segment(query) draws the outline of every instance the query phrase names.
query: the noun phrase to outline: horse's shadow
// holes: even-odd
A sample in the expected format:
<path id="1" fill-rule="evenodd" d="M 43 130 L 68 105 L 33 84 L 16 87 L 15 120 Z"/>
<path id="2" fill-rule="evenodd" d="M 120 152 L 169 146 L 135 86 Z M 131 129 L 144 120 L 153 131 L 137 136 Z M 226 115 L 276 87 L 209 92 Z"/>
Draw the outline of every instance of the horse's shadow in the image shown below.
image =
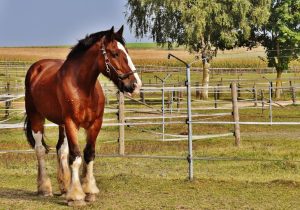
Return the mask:
<path id="1" fill-rule="evenodd" d="M 48 197 L 40 196 L 35 192 L 22 189 L 6 188 L 0 187 L 0 198 L 15 200 L 20 201 L 33 201 L 46 202 L 50 202 L 61 205 L 66 205 L 66 200 L 65 202 L 64 198 L 59 195 L 55 194 L 54 195 L 53 197 Z"/>

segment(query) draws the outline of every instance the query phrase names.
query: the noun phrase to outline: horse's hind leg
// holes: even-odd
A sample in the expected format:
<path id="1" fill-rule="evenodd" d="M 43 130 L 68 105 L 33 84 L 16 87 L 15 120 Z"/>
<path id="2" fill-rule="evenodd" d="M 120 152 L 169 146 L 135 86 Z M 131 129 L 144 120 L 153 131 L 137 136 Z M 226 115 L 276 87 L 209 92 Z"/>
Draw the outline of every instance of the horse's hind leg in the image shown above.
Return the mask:
<path id="1" fill-rule="evenodd" d="M 35 149 L 36 154 L 38 162 L 38 180 L 37 178 L 38 186 L 38 193 L 39 195 L 48 196 L 52 196 L 52 188 L 50 179 L 47 175 L 46 170 L 45 159 L 46 151 L 45 144 L 43 139 L 43 135 L 44 127 L 43 129 L 44 120 L 45 119 L 38 115 L 34 115 L 30 117 L 30 119 L 32 136 L 33 136 L 35 143 L 34 149 Z"/>
<path id="2" fill-rule="evenodd" d="M 86 146 L 84 150 L 84 160 L 83 171 L 82 184 L 83 190 L 86 194 L 86 196 L 85 200 L 89 202 L 95 201 L 95 195 L 100 192 L 96 184 L 96 181 L 93 174 L 93 166 L 95 155 L 95 147 L 96 139 L 100 130 L 102 122 L 100 120 L 93 123 L 95 124 L 88 129 L 87 130 L 87 142 Z"/>
<path id="3" fill-rule="evenodd" d="M 69 154 L 69 150 L 67 138 L 65 133 L 64 126 L 59 126 L 59 138 L 58 142 L 56 146 L 57 154 L 58 165 L 57 170 L 57 177 L 60 190 L 62 194 L 62 195 L 66 193 L 67 193 L 68 187 L 69 189 L 71 175 L 70 171 L 68 158 Z"/>

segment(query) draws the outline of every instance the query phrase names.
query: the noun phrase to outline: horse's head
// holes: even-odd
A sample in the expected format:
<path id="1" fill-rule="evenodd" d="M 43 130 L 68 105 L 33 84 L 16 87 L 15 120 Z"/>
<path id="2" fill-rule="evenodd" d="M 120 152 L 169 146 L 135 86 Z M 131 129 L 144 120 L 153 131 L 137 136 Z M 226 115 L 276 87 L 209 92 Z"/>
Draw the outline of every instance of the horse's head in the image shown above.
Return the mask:
<path id="1" fill-rule="evenodd" d="M 122 36 L 123 32 L 123 25 L 115 34 L 113 26 L 103 38 L 102 37 L 101 44 L 100 56 L 101 58 L 99 64 L 99 69 L 103 69 L 102 72 L 105 76 L 112 80 L 119 90 L 123 92 L 132 93 L 138 94 L 142 85 L 142 83 L 136 71 L 136 69 L 131 59 L 125 46 L 125 43 Z"/>

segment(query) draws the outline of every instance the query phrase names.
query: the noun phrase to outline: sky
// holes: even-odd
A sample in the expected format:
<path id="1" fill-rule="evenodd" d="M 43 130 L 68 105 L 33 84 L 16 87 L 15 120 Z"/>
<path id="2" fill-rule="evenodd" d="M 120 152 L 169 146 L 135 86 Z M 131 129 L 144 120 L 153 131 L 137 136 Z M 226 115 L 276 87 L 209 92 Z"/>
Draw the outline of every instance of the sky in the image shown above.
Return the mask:
<path id="1" fill-rule="evenodd" d="M 126 7 L 126 0 L 0 0 L 0 46 L 32 46 L 55 45 L 74 45 L 79 39 L 84 38 L 87 34 L 110 29 L 113 25 L 117 31 L 124 23 L 125 30 L 123 35 L 125 38 L 126 42 L 151 42 L 149 38 L 137 39 L 130 32 L 129 27 L 126 23 L 125 15 Z"/>

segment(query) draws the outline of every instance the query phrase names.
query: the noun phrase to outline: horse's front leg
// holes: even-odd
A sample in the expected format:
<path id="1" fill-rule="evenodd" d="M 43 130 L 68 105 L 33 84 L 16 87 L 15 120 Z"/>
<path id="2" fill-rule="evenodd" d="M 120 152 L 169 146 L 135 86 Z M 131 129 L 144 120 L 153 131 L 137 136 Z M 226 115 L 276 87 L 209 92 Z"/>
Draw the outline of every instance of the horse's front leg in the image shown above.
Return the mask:
<path id="1" fill-rule="evenodd" d="M 69 162 L 71 169 L 71 183 L 68 189 L 66 196 L 67 202 L 68 200 L 68 205 L 73 206 L 85 205 L 85 193 L 84 193 L 80 182 L 79 175 L 79 169 L 82 162 L 82 158 L 80 152 L 77 136 L 78 131 L 78 127 L 71 119 L 67 119 L 65 122 L 65 129 L 69 146 Z"/>
<path id="2" fill-rule="evenodd" d="M 87 142 L 86 146 L 84 150 L 84 163 L 82 181 L 82 185 L 83 189 L 86 194 L 86 196 L 85 200 L 89 202 L 95 201 L 95 195 L 99 193 L 99 190 L 96 184 L 96 181 L 94 177 L 93 171 L 93 167 L 95 155 L 95 149 L 96 139 L 100 130 L 102 124 L 102 120 L 96 120 L 96 121 L 91 127 L 86 130 L 87 136 Z"/>

